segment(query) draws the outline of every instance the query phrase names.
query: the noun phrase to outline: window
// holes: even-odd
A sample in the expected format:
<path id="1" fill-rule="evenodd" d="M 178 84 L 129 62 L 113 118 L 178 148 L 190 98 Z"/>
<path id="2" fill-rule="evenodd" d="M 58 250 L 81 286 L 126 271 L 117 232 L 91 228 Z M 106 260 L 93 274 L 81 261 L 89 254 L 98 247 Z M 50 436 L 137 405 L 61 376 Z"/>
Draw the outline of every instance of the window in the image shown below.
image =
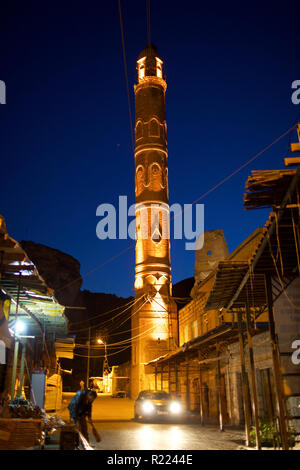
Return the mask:
<path id="1" fill-rule="evenodd" d="M 196 321 L 195 320 L 192 324 L 193 339 L 194 338 L 195 338 L 199 336 L 198 331 L 198 322 Z"/>
<path id="2" fill-rule="evenodd" d="M 184 341 L 186 344 L 189 340 L 189 330 L 188 326 L 185 326 L 184 331 Z"/>
<path id="3" fill-rule="evenodd" d="M 145 173 L 144 169 L 142 165 L 139 165 L 136 170 L 136 191 L 137 197 L 140 193 L 141 194 L 145 187 Z"/>
<path id="4" fill-rule="evenodd" d="M 161 190 L 163 186 L 162 175 L 162 170 L 158 163 L 155 163 L 151 165 L 149 174 L 150 184 L 150 188 L 154 191 L 159 191 Z M 162 219 L 162 217 L 159 218 Z"/>
<path id="5" fill-rule="evenodd" d="M 141 121 L 138 121 L 136 125 L 136 138 L 137 140 L 141 138 L 142 138 L 143 134 L 143 125 Z"/>
<path id="6" fill-rule="evenodd" d="M 160 136 L 160 132 L 159 125 L 156 119 L 152 119 L 150 122 L 149 127 L 149 136 L 159 137 Z"/>
<path id="7" fill-rule="evenodd" d="M 162 78 L 162 72 L 161 65 L 158 64 L 157 67 L 157 76 L 160 78 Z"/>
<path id="8" fill-rule="evenodd" d="M 208 330 L 208 317 L 207 313 L 204 313 L 202 316 L 202 324 L 203 332 L 207 332 Z"/>
<path id="9" fill-rule="evenodd" d="M 152 172 L 152 175 L 155 176 L 159 175 L 161 171 L 160 166 L 158 164 L 154 163 L 151 168 Z"/>
<path id="10" fill-rule="evenodd" d="M 143 64 L 142 63 L 139 67 L 139 79 L 143 79 L 145 75 L 145 65 Z"/>
<path id="11" fill-rule="evenodd" d="M 162 78 L 162 61 L 160 59 L 156 58 L 156 74 L 158 78 Z"/>

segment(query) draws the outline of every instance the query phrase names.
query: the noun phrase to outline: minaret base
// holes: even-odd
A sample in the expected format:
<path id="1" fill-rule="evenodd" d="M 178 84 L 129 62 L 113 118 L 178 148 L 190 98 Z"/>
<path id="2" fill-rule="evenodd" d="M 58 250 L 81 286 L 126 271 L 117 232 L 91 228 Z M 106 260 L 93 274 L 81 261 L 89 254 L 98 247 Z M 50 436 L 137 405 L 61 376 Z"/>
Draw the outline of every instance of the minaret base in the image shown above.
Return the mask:
<path id="1" fill-rule="evenodd" d="M 155 373 L 155 365 L 152 361 L 166 355 L 175 349 L 178 345 L 177 316 L 177 305 L 173 299 L 169 298 L 167 304 L 160 299 L 159 308 L 155 301 L 149 302 L 141 309 L 138 303 L 132 311 L 132 351 L 131 374 L 131 398 L 136 399 L 140 391 L 160 389 Z"/>

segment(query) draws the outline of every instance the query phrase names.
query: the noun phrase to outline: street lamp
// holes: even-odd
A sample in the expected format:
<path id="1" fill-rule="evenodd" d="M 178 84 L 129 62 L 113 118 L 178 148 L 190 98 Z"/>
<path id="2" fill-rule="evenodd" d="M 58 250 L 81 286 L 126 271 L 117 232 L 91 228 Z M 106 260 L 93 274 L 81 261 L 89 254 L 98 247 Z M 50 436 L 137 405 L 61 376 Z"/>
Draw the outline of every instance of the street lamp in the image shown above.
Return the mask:
<path id="1" fill-rule="evenodd" d="M 25 323 L 21 320 L 18 319 L 15 323 L 14 328 L 14 340 L 15 338 L 14 355 L 12 372 L 11 393 L 11 399 L 14 400 L 15 391 L 15 387 L 17 371 L 18 354 L 19 350 L 20 337 L 20 333 L 24 332 L 25 328 Z M 22 385 L 24 372 L 25 350 L 25 344 L 23 344 L 22 347 L 21 368 L 20 371 L 20 381 L 19 390 L 17 395 L 20 395 L 22 391 Z"/>
<path id="2" fill-rule="evenodd" d="M 15 328 L 14 328 L 16 335 L 20 336 L 20 333 L 23 333 L 25 329 L 25 325 L 23 321 L 21 320 L 17 320 L 15 324 Z"/>
<path id="3" fill-rule="evenodd" d="M 103 364 L 103 373 L 106 368 L 108 368 L 107 351 L 107 345 L 106 341 L 104 341 L 100 338 L 98 338 L 97 341 L 98 344 L 104 344 L 105 352 L 105 358 Z"/>

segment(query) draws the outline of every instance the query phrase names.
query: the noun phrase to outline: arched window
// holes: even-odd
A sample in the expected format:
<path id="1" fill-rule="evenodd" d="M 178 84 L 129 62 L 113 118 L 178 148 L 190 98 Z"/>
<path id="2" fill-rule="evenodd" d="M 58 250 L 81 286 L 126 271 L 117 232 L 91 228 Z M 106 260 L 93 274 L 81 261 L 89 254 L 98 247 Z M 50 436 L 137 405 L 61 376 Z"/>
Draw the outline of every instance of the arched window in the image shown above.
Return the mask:
<path id="1" fill-rule="evenodd" d="M 160 166 L 156 163 L 152 164 L 151 171 L 152 169 L 152 175 L 155 176 L 159 176 L 157 175 L 161 174 L 161 170 Z"/>
<path id="2" fill-rule="evenodd" d="M 136 194 L 137 196 L 141 194 L 145 187 L 145 174 L 144 167 L 141 165 L 139 165 L 136 170 Z"/>
<path id="3" fill-rule="evenodd" d="M 136 125 L 136 139 L 139 139 L 143 137 L 143 125 L 141 121 L 137 121 L 139 122 Z"/>
<path id="4" fill-rule="evenodd" d="M 150 172 L 151 189 L 154 191 L 160 191 L 162 188 L 163 181 L 162 180 L 162 170 L 160 166 L 156 163 L 155 163 L 151 165 Z"/>
<path id="5" fill-rule="evenodd" d="M 155 137 L 159 137 L 160 135 L 159 123 L 158 123 L 156 119 L 152 119 L 149 124 L 149 136 Z"/>
<path id="6" fill-rule="evenodd" d="M 158 64 L 157 67 L 157 77 L 162 78 L 162 69 L 160 64 Z"/>
<path id="7" fill-rule="evenodd" d="M 145 75 L 145 65 L 143 64 L 142 63 L 139 67 L 139 79 L 143 79 Z"/>
<path id="8" fill-rule="evenodd" d="M 156 58 L 156 73 L 157 77 L 162 78 L 162 61 L 160 59 Z"/>

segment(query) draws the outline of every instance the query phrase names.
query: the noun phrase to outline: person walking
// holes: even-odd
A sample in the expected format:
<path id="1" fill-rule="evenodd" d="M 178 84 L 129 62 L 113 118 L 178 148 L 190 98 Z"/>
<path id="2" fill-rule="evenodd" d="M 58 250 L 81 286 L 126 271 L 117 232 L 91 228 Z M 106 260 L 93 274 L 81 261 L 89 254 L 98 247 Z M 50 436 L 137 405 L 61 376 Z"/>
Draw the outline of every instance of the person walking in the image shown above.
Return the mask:
<path id="1" fill-rule="evenodd" d="M 70 417 L 78 428 L 78 429 L 86 439 L 89 443 L 89 437 L 87 423 L 87 418 L 90 425 L 94 428 L 94 425 L 92 419 L 92 404 L 96 397 L 97 397 L 97 393 L 95 391 L 87 389 L 79 390 L 75 395 L 68 406 Z"/>
<path id="2" fill-rule="evenodd" d="M 83 380 L 81 380 L 80 383 L 80 390 L 84 390 L 85 387 L 84 386 L 85 384 Z"/>

